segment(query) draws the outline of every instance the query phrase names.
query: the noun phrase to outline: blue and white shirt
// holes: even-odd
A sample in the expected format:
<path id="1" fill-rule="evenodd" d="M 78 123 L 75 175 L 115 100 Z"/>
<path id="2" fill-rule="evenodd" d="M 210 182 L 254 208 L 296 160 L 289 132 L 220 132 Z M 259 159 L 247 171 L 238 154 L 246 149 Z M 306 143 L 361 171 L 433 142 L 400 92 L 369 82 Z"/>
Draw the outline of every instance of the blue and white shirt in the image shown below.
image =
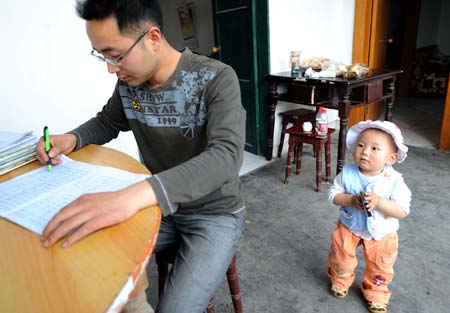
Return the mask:
<path id="1" fill-rule="evenodd" d="M 408 215 L 410 211 L 411 192 L 405 183 L 402 175 L 390 166 L 386 166 L 380 174 L 376 176 L 364 176 L 360 171 L 356 164 L 345 165 L 342 172 L 338 174 L 328 192 L 329 201 L 333 205 L 333 199 L 338 193 L 358 194 L 362 191 L 375 192 L 378 196 L 391 201 L 395 201 Z M 355 234 L 360 237 L 367 240 L 373 239 L 378 240 L 398 230 L 399 228 L 399 219 L 388 216 L 376 209 L 372 210 L 372 217 L 367 217 L 365 211 L 356 209 L 354 206 L 341 206 L 339 221 Z"/>

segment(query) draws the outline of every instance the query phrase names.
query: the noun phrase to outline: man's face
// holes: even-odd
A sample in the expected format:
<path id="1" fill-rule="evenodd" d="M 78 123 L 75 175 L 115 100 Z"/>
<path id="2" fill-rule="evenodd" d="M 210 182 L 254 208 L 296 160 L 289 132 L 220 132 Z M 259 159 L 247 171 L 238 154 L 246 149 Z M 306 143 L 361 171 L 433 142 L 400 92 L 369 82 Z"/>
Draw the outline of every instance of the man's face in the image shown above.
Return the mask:
<path id="1" fill-rule="evenodd" d="M 158 64 L 157 57 L 152 48 L 152 43 L 147 33 L 139 40 L 139 34 L 129 34 L 125 35 L 120 33 L 115 17 L 111 17 L 106 19 L 87 21 L 86 24 L 87 33 L 94 50 L 99 53 L 105 58 L 112 59 L 123 57 L 119 65 L 115 65 L 107 62 L 108 71 L 117 75 L 119 79 L 125 82 L 131 86 L 137 86 L 151 79 L 155 72 Z"/>

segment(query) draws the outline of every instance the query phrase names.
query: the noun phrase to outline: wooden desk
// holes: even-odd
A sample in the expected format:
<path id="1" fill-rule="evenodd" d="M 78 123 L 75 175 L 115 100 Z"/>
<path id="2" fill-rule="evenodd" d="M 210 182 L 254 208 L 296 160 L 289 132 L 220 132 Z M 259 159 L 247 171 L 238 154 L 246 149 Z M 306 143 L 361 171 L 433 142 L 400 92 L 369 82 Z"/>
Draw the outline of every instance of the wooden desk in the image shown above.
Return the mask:
<path id="1" fill-rule="evenodd" d="M 385 120 L 392 121 L 392 109 L 395 98 L 395 82 L 401 70 L 372 70 L 364 77 L 352 79 L 336 78 L 315 78 L 293 77 L 290 72 L 285 72 L 276 74 L 268 75 L 269 91 L 268 97 L 269 113 L 268 136 L 266 157 L 267 161 L 272 159 L 273 142 L 275 111 L 278 101 L 292 102 L 307 105 L 318 106 L 339 110 L 340 126 L 338 141 L 338 156 L 336 174 L 340 172 L 345 162 L 345 155 L 346 145 L 345 143 L 350 112 L 354 108 L 362 106 L 366 106 L 370 103 L 383 100 L 386 104 Z"/>
<path id="2" fill-rule="evenodd" d="M 97 231 L 66 249 L 61 248 L 62 240 L 50 248 L 43 248 L 38 235 L 0 217 L 0 312 L 26 313 L 31 312 L 84 312 L 117 312 L 126 302 L 129 294 L 145 268 L 155 244 L 159 228 L 161 216 L 159 207 L 156 206 L 139 211 L 136 215 L 126 222 Z M 73 159 L 99 165 L 110 166 L 137 173 L 150 173 L 143 165 L 133 158 L 123 153 L 102 146 L 90 145 L 69 155 Z M 2 182 L 42 166 L 36 161 L 32 163 L 0 176 L 0 182 Z"/>

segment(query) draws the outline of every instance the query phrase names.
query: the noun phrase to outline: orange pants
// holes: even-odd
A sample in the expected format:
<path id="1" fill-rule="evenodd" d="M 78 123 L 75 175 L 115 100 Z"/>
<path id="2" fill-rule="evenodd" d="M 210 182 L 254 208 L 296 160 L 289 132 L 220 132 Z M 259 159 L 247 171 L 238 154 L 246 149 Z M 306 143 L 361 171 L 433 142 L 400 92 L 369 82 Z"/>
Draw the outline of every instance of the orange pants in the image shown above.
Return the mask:
<path id="1" fill-rule="evenodd" d="M 361 288 L 365 299 L 368 301 L 387 304 L 391 293 L 388 288 L 388 284 L 392 281 L 394 274 L 393 267 L 397 258 L 398 246 L 398 239 L 397 232 L 391 234 L 379 240 L 365 240 L 360 237 L 355 235 L 342 224 L 338 221 L 336 229 L 332 235 L 332 245 L 328 260 L 328 274 L 333 285 L 343 289 L 348 289 L 354 281 L 355 277 L 354 271 L 357 265 L 356 249 L 362 243 L 366 268 L 364 274 L 364 279 Z"/>

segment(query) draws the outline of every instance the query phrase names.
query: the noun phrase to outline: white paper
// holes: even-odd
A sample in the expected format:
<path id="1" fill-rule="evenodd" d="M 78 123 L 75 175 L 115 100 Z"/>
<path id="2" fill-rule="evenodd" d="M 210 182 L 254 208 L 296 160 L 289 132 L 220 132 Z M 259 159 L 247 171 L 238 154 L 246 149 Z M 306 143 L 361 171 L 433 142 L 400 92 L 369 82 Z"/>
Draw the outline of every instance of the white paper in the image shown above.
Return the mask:
<path id="1" fill-rule="evenodd" d="M 77 161 L 64 157 L 62 164 L 56 166 L 49 172 L 45 166 L 0 184 L 0 216 L 18 224 L 38 234 L 42 234 L 45 227 L 52 217 L 61 209 L 83 194 L 113 191 L 119 190 L 145 179 L 149 175 L 136 174 L 109 167 L 99 166 Z"/>
<path id="2" fill-rule="evenodd" d="M 335 71 L 331 71 L 323 70 L 319 72 L 314 71 L 310 66 L 305 72 L 305 77 L 316 78 L 334 78 L 336 77 L 336 73 Z"/>
<path id="3" fill-rule="evenodd" d="M 33 134 L 33 132 L 20 133 L 4 131 L 0 131 L 0 175 L 10 171 L 18 167 L 34 161 L 36 158 L 35 148 L 38 140 Z"/>
<path id="4" fill-rule="evenodd" d="M 33 132 L 20 133 L 4 131 L 0 131 L 0 153 L 3 153 L 2 154 L 15 149 L 25 144 L 32 142 L 36 142 L 37 138 L 34 136 Z"/>

